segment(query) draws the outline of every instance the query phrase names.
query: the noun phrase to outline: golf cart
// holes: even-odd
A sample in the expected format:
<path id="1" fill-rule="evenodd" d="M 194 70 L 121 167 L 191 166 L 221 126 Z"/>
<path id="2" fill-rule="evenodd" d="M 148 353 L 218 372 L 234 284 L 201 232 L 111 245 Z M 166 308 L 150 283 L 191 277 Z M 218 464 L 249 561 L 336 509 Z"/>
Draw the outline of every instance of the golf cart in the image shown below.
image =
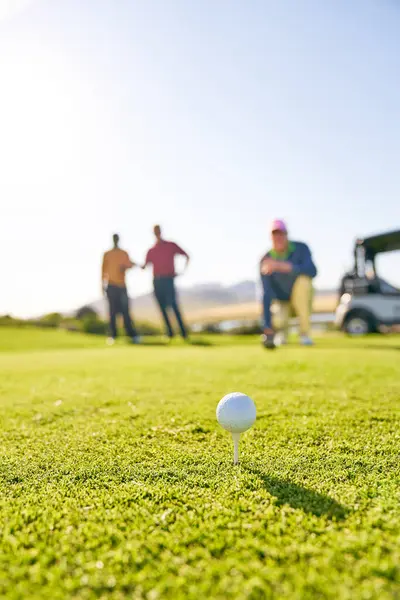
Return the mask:
<path id="1" fill-rule="evenodd" d="M 335 317 L 336 326 L 350 335 L 363 335 L 380 331 L 385 327 L 400 325 L 400 290 L 379 277 L 376 268 L 376 258 L 378 254 L 400 250 L 400 230 L 397 230 L 362 239 L 358 239 L 355 244 L 354 255 L 354 267 L 353 271 L 346 273 L 342 280 L 339 294 L 340 298 Z"/>

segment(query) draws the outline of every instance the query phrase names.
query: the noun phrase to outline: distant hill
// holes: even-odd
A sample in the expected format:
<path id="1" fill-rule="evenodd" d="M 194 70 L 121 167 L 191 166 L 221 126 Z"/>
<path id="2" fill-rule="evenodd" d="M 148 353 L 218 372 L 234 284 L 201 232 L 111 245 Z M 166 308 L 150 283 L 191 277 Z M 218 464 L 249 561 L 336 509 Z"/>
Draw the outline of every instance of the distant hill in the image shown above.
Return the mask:
<path id="1" fill-rule="evenodd" d="M 248 314 L 248 318 L 253 318 L 255 312 L 259 311 L 260 287 L 253 281 L 248 280 L 233 285 L 227 286 L 216 283 L 205 283 L 186 288 L 178 288 L 180 300 L 189 321 L 206 319 L 225 314 L 234 315 L 237 309 L 238 314 L 242 315 Z M 135 316 L 138 320 L 153 320 L 159 318 L 158 311 L 152 293 L 133 298 L 132 306 Z M 333 310 L 337 293 L 337 290 L 318 290 L 315 295 L 316 297 L 317 311 Z M 102 298 L 87 305 L 104 318 L 107 314 L 107 302 Z"/>
<path id="2" fill-rule="evenodd" d="M 216 306 L 222 306 L 257 300 L 257 291 L 255 282 L 249 281 L 245 281 L 231 286 L 224 286 L 220 284 L 209 283 L 197 285 L 187 288 L 178 288 L 180 300 L 186 312 L 203 308 L 210 308 Z M 140 315 L 146 316 L 156 308 L 152 292 L 133 298 L 132 303 L 135 313 L 140 319 Z M 107 309 L 106 299 L 102 298 L 88 305 L 96 311 L 99 315 L 105 316 Z"/>

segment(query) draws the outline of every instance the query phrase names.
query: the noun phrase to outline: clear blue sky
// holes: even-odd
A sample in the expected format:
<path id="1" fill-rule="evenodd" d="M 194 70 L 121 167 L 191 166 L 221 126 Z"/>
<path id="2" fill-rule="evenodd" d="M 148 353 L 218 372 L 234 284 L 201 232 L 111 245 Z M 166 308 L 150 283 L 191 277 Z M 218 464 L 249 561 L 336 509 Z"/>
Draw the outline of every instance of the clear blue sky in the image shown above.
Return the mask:
<path id="1" fill-rule="evenodd" d="M 73 308 L 99 296 L 101 254 L 110 245 L 110 236 L 116 229 L 133 259 L 142 260 L 151 240 L 152 223 L 162 223 L 166 237 L 176 240 L 192 254 L 192 266 L 182 283 L 217 281 L 227 283 L 256 277 L 259 257 L 269 247 L 268 224 L 273 217 L 286 217 L 293 237 L 309 242 L 320 270 L 318 287 L 335 286 L 344 268 L 349 265 L 354 237 L 400 226 L 400 4 L 393 0 L 112 0 L 9 0 L 0 11 L 0 165 L 0 258 L 2 277 L 0 312 L 26 315 Z M 134 295 L 151 289 L 150 273 L 135 272 L 129 274 L 129 288 Z"/>

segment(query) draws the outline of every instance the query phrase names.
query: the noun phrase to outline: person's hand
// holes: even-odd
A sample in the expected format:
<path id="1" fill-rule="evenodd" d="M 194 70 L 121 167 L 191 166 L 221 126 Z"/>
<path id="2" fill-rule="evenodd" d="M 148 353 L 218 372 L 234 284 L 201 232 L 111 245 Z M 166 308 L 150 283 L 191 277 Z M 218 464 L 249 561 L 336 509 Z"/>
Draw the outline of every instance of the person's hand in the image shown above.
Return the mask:
<path id="1" fill-rule="evenodd" d="M 290 273 L 292 270 L 292 266 L 290 263 L 276 260 L 271 258 L 267 258 L 262 261 L 261 267 L 261 273 L 264 275 L 270 275 L 275 272 L 284 273 Z"/>
<path id="2" fill-rule="evenodd" d="M 270 258 L 266 258 L 262 261 L 261 268 L 261 274 L 266 275 L 270 275 L 274 272 L 278 270 L 279 263 L 280 262 Z"/>

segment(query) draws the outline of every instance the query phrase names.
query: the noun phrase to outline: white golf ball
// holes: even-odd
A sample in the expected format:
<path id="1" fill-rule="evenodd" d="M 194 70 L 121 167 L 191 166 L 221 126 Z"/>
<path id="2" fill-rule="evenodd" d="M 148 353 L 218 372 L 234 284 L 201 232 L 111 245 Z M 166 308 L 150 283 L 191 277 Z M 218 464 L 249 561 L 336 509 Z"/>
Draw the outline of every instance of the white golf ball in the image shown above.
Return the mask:
<path id="1" fill-rule="evenodd" d="M 227 395 L 220 400 L 216 410 L 216 415 L 218 422 L 223 428 L 232 433 L 242 433 L 251 427 L 254 423 L 256 419 L 256 408 L 252 398 L 242 393 L 236 392 Z"/>

